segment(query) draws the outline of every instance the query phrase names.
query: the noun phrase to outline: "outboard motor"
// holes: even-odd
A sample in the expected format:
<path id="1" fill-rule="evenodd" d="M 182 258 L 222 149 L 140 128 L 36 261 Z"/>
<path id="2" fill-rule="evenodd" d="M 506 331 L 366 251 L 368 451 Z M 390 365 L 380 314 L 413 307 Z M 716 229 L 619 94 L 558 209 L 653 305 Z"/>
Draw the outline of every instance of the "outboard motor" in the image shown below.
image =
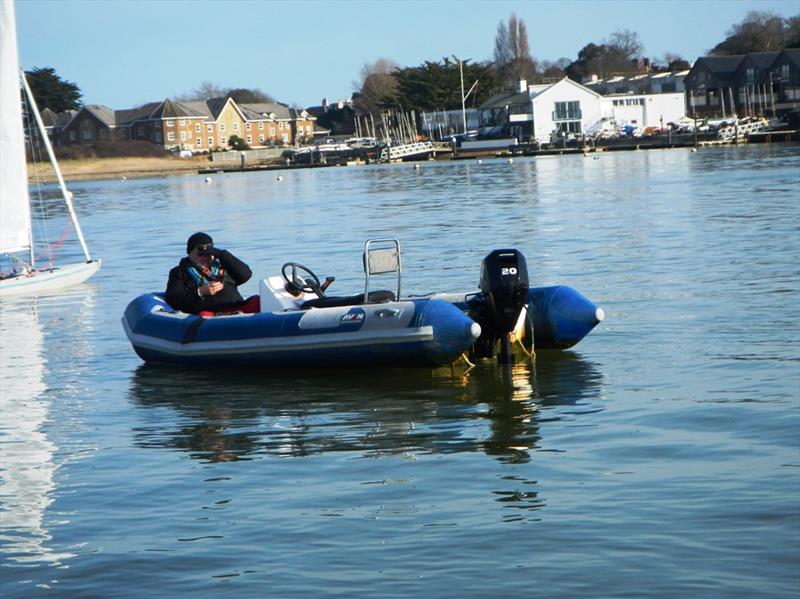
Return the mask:
<path id="1" fill-rule="evenodd" d="M 509 334 L 514 330 L 521 311 L 526 303 L 529 289 L 529 281 L 526 260 L 523 254 L 515 249 L 493 250 L 482 262 L 480 280 L 480 288 L 484 296 L 485 302 L 483 317 L 479 323 L 483 332 L 480 339 L 476 342 L 476 351 L 480 356 L 493 357 L 496 341 L 500 340 L 500 349 L 499 362 L 508 364 L 514 360 L 510 350 Z"/>

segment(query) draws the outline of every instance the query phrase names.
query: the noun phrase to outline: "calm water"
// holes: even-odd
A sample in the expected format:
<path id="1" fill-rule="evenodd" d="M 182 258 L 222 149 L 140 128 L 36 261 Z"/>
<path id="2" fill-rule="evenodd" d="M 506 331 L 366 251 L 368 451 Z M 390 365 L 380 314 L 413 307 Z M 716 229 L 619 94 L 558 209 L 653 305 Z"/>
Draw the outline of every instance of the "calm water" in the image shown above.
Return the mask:
<path id="1" fill-rule="evenodd" d="M 280 183 L 275 173 L 162 179 L 77 183 L 73 187 L 91 249 L 105 264 L 92 283 L 55 296 L 1 304 L 0 591 L 3 597 L 275 596 L 466 597 L 798 597 L 800 586 L 800 146 L 776 146 L 614 153 L 593 158 L 565 157 L 425 164 L 286 171 Z M 127 343 L 119 319 L 129 299 L 143 292 L 164 289 L 168 270 L 182 254 L 187 235 L 204 229 L 266 276 L 291 259 L 338 278 L 330 292 L 358 293 L 362 242 L 369 237 L 400 237 L 404 251 L 404 294 L 475 289 L 482 257 L 497 247 L 516 247 L 525 253 L 534 284 L 569 284 L 604 307 L 608 319 L 572 351 L 547 354 L 505 370 L 485 363 L 466 375 L 462 369 L 276 373 L 194 371 L 144 366 Z M 65 224 L 62 210 L 48 207 L 44 222 L 57 235 Z"/>

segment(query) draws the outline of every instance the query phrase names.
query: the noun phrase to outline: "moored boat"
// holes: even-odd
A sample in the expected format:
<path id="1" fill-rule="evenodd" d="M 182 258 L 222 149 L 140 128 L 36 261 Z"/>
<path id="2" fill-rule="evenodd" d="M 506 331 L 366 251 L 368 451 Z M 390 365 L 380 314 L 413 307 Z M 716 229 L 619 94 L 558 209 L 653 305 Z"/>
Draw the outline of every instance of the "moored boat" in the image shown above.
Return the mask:
<path id="1" fill-rule="evenodd" d="M 366 275 L 364 294 L 333 298 L 324 292 L 334 278 L 330 277 L 322 284 L 312 271 L 296 263 L 286 263 L 281 274 L 260 281 L 261 312 L 254 314 L 235 314 L 207 317 L 176 311 L 165 301 L 163 293 L 148 293 L 135 298 L 128 306 L 122 318 L 123 327 L 137 354 L 145 361 L 201 366 L 318 367 L 421 366 L 433 367 L 451 364 L 465 353 L 472 358 L 497 358 L 502 362 L 511 361 L 510 342 L 513 337 L 526 340 L 528 347 L 565 349 L 577 343 L 604 318 L 603 311 L 578 292 L 566 286 L 529 288 L 525 258 L 516 250 L 496 250 L 483 259 L 480 290 L 472 293 L 449 293 L 400 299 L 401 261 L 398 240 L 371 240 L 365 245 L 364 262 Z M 370 290 L 370 275 L 396 273 L 397 292 Z M 372 250 L 369 244 L 390 245 Z"/>
<path id="2" fill-rule="evenodd" d="M 0 0 L 0 108 L 0 145 L 2 152 L 0 163 L 0 255 L 12 265 L 11 269 L 0 273 L 0 299 L 13 296 L 34 295 L 53 291 L 84 282 L 100 269 L 101 261 L 92 258 L 82 232 L 72 201 L 72 194 L 66 186 L 33 95 L 24 75 L 19 68 L 13 0 Z M 36 140 L 41 140 L 57 180 L 62 197 L 85 257 L 85 261 L 70 264 L 56 263 L 52 255 L 46 267 L 36 263 L 35 241 L 46 244 L 47 240 L 35 240 L 31 216 L 31 200 L 28 187 L 26 156 L 26 139 L 33 157 L 39 156 Z M 27 113 L 33 117 L 24 119 L 28 126 L 27 130 L 23 129 L 23 98 L 27 105 Z"/>

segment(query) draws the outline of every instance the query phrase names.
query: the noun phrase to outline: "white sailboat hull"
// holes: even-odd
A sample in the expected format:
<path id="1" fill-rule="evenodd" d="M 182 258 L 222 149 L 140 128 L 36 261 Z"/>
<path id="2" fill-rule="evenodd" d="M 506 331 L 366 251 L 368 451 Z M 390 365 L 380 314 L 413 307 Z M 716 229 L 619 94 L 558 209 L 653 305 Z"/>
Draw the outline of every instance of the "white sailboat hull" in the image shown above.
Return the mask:
<path id="1" fill-rule="evenodd" d="M 91 260 L 93 261 L 55 267 L 51 270 L 33 272 L 0 280 L 0 299 L 8 297 L 37 295 L 59 290 L 66 287 L 83 283 L 98 271 L 101 265 L 101 260 Z"/>

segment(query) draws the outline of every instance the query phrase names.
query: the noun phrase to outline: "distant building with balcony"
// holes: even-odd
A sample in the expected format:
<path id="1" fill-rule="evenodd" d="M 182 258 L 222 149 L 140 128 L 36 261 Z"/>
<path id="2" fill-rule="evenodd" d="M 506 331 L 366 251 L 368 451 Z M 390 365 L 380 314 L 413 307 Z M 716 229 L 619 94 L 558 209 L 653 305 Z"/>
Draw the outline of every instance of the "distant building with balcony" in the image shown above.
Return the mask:
<path id="1" fill-rule="evenodd" d="M 568 78 L 552 84 L 530 85 L 521 80 L 519 91 L 495 95 L 479 107 L 480 125 L 478 132 L 479 137 L 514 137 L 519 140 L 540 143 L 551 143 L 566 137 L 596 135 L 607 130 L 615 130 L 630 125 L 638 129 L 666 127 L 668 123 L 678 121 L 685 116 L 684 97 L 683 93 L 602 95 Z"/>

